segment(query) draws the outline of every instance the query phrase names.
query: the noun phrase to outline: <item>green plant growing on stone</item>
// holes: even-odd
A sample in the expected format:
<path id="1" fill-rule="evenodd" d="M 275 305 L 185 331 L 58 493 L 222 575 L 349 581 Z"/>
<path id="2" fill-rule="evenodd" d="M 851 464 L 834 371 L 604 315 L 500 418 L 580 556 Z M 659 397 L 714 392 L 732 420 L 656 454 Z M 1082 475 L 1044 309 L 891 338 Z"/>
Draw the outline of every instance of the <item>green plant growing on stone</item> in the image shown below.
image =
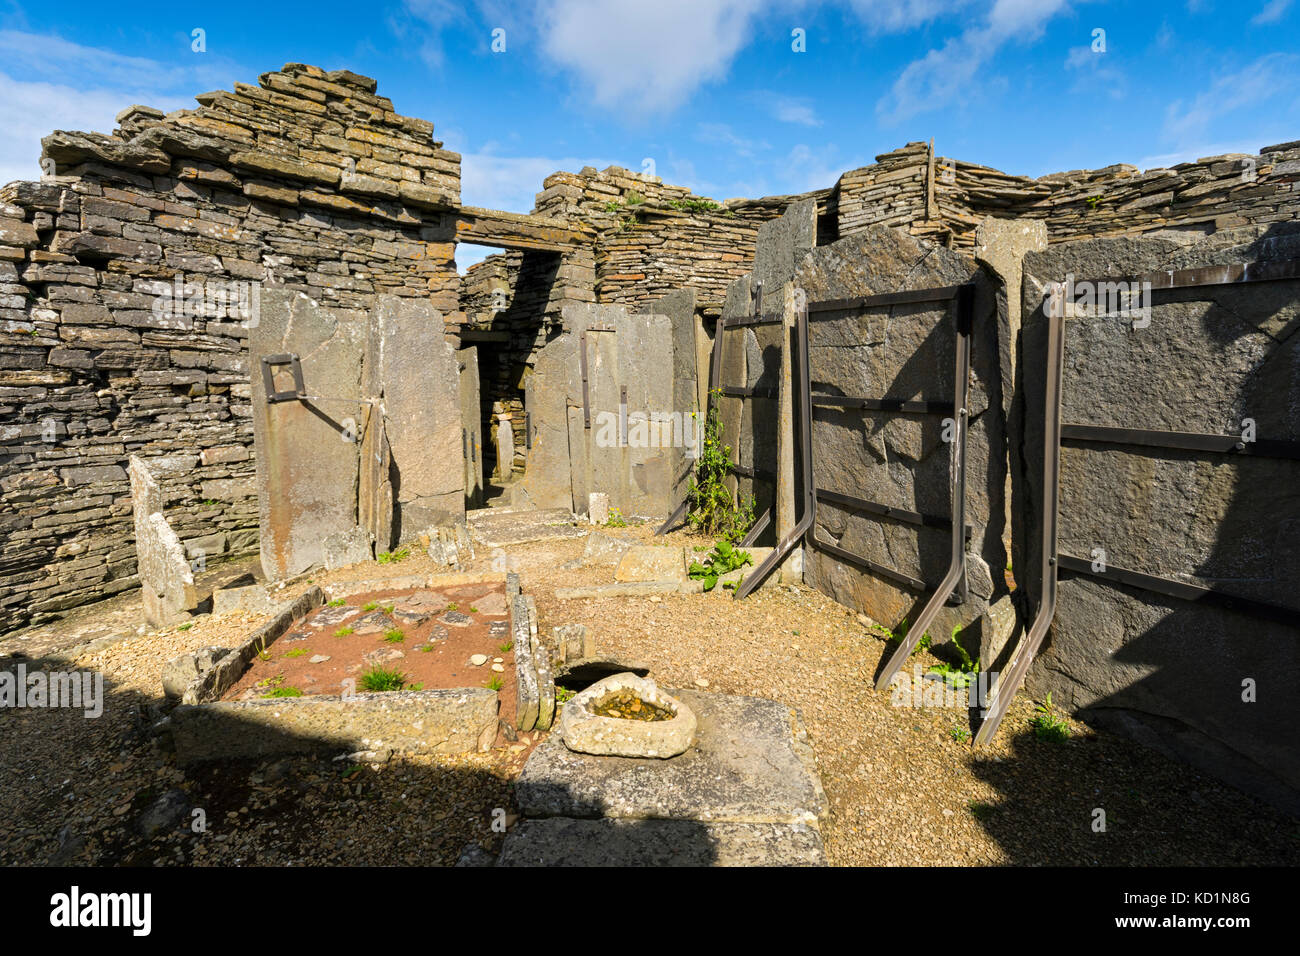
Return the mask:
<path id="1" fill-rule="evenodd" d="M 405 639 L 405 635 L 399 628 L 390 628 L 384 632 L 383 640 L 387 643 L 402 643 Z"/>
<path id="2" fill-rule="evenodd" d="M 996 807 L 987 803 L 972 800 L 968 802 L 968 809 L 975 818 L 980 821 L 988 820 L 996 811 Z"/>
<path id="3" fill-rule="evenodd" d="M 305 648 L 296 648 L 286 652 L 282 657 L 291 659 L 305 656 L 308 652 Z"/>
<path id="4" fill-rule="evenodd" d="M 555 699 L 557 704 L 565 703 L 573 698 L 576 694 L 574 690 L 557 685 L 555 688 Z"/>
<path id="5" fill-rule="evenodd" d="M 337 598 L 328 602 L 328 607 L 338 607 L 345 606 L 346 602 L 344 598 Z"/>
<path id="6" fill-rule="evenodd" d="M 676 209 L 689 212 L 704 212 L 720 209 L 720 204 L 709 199 L 697 198 L 683 199 L 669 200 L 667 205 Z"/>
<path id="7" fill-rule="evenodd" d="M 453 612 L 458 610 L 458 606 L 457 602 L 450 602 L 447 606 L 446 611 Z"/>
<path id="8" fill-rule="evenodd" d="M 304 696 L 303 691 L 295 687 L 286 685 L 278 687 L 266 694 L 262 695 L 265 698 L 291 698 Z"/>
<path id="9" fill-rule="evenodd" d="M 406 675 L 400 671 L 380 666 L 376 666 L 362 673 L 359 680 L 359 684 L 364 690 L 373 692 L 394 691 L 400 690 L 405 686 Z"/>
<path id="10" fill-rule="evenodd" d="M 1069 725 L 1061 716 L 1057 714 L 1049 692 L 1042 703 L 1035 706 L 1036 713 L 1029 723 L 1034 731 L 1035 736 L 1039 739 L 1055 743 L 1060 743 L 1069 739 L 1070 735 Z"/>
<path id="11" fill-rule="evenodd" d="M 723 442 L 723 428 L 718 407 L 722 397 L 722 389 L 714 389 L 705 424 L 701 449 L 687 493 L 689 505 L 687 520 L 694 531 L 735 543 L 742 539 L 754 522 L 754 499 L 752 495 L 739 505 L 728 484 L 728 479 L 732 474 L 731 447 Z"/>
<path id="12" fill-rule="evenodd" d="M 929 673 L 939 675 L 950 686 L 956 689 L 966 689 L 975 678 L 979 670 L 979 661 L 972 658 L 960 642 L 960 633 L 962 629 L 959 625 L 952 630 L 949 647 L 958 660 L 954 663 L 942 662 L 930 668 Z"/>
<path id="13" fill-rule="evenodd" d="M 410 556 L 410 547 L 403 547 L 393 552 L 381 552 L 376 559 L 378 563 L 384 565 L 399 562 Z"/>
<path id="14" fill-rule="evenodd" d="M 379 606 L 377 602 L 371 601 L 363 605 L 362 610 L 368 612 L 375 610 Z"/>
<path id="15" fill-rule="evenodd" d="M 692 562 L 688 569 L 688 575 L 691 579 L 703 581 L 703 590 L 707 592 L 713 589 L 719 578 L 730 572 L 752 564 L 752 556 L 748 551 L 734 547 L 728 540 L 720 540 L 703 562 Z"/>
<path id="16" fill-rule="evenodd" d="M 486 684 L 487 688 L 493 691 L 499 691 L 503 685 L 500 675 L 493 674 Z"/>
<path id="17" fill-rule="evenodd" d="M 510 640 L 503 643 L 498 646 L 498 650 L 502 653 L 509 653 L 513 648 L 513 640 Z"/>
<path id="18" fill-rule="evenodd" d="M 350 626 L 345 626 L 336 630 L 334 633 L 336 637 L 345 637 L 354 633 L 354 629 Z"/>
<path id="19" fill-rule="evenodd" d="M 949 736 L 954 740 L 961 742 L 965 742 L 969 740 L 971 736 L 969 729 L 961 725 L 957 725 L 949 730 Z"/>
<path id="20" fill-rule="evenodd" d="M 625 203 L 630 206 L 643 204 L 645 202 L 645 198 L 640 194 L 633 190 L 627 192 L 625 199 Z"/>
<path id="21" fill-rule="evenodd" d="M 627 527 L 628 523 L 618 508 L 611 508 L 606 523 L 606 527 Z"/>
<path id="22" fill-rule="evenodd" d="M 188 622 L 178 626 L 176 630 L 183 632 L 190 630 L 193 626 L 193 622 Z"/>
<path id="23" fill-rule="evenodd" d="M 468 609 L 468 613 L 473 614 L 478 613 L 478 609 L 476 606 L 470 605 L 472 606 Z"/>

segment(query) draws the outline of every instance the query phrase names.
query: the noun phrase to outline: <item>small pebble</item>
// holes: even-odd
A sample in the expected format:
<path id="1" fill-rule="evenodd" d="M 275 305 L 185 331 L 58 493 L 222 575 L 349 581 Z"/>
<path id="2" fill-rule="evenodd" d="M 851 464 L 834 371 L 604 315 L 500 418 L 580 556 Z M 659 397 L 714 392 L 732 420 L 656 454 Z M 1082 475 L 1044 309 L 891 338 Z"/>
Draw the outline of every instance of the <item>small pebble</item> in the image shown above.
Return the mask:
<path id="1" fill-rule="evenodd" d="M 487 656 L 482 654 L 475 654 L 470 657 L 469 662 L 471 665 L 476 667 L 484 665 L 488 660 Z"/>
<path id="2" fill-rule="evenodd" d="M 707 688 L 709 685 L 709 681 L 705 679 L 695 679 L 694 684 L 698 687 L 702 688 Z"/>
<path id="3" fill-rule="evenodd" d="M 491 670 L 497 672 L 504 672 L 504 666 L 499 663 L 493 663 L 491 666 Z"/>

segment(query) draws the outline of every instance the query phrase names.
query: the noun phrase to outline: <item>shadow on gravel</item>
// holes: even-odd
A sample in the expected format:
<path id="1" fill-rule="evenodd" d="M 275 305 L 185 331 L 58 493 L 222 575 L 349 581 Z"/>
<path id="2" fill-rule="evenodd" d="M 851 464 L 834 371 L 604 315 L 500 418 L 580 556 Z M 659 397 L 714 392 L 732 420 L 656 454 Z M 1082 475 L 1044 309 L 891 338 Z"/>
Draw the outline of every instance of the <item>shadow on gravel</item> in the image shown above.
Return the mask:
<path id="1" fill-rule="evenodd" d="M 997 790 L 1001 798 L 989 804 L 973 803 L 967 808 L 1015 865 L 1130 865 L 1147 866 L 1300 865 L 1300 822 L 1208 777 L 1191 777 L 1195 788 L 1188 787 L 1189 769 L 1135 743 L 1106 735 L 1075 736 L 1060 744 L 1041 740 L 1028 730 L 1011 739 L 1012 756 L 1002 760 L 974 759 L 970 771 Z"/>

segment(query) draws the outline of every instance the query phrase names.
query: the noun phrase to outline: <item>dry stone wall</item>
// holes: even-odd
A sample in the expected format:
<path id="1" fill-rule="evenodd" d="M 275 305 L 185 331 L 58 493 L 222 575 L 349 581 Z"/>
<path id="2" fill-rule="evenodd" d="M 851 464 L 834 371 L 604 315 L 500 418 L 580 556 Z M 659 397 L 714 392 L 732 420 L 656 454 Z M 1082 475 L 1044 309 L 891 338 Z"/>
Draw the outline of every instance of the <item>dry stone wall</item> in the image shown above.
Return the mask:
<path id="1" fill-rule="evenodd" d="M 380 292 L 421 297 L 443 312 L 456 310 L 458 285 L 453 262 L 454 227 L 442 213 L 459 203 L 459 157 L 432 140 L 430 122 L 398 115 L 370 78 L 291 63 L 251 85 L 200 95 L 198 108 L 167 114 L 139 105 L 123 111 L 114 134 L 56 132 L 45 139 L 45 181 L 12 183 L 0 191 L 0 560 L 0 632 L 138 584 L 126 463 L 132 453 L 145 461 L 163 486 L 169 522 L 190 551 L 212 560 L 257 549 L 247 342 L 264 286 L 290 286 L 330 306 L 366 311 Z"/>

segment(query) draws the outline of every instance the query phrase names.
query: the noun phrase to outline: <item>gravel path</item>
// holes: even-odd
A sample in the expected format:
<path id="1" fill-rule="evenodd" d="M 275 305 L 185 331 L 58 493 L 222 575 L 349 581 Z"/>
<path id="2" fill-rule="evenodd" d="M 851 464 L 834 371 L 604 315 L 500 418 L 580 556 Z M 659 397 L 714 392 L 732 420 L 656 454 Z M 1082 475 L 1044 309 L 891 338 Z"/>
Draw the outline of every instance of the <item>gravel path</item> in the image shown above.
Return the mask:
<path id="1" fill-rule="evenodd" d="M 544 635 L 560 623 L 582 622 L 592 629 L 603 652 L 645 661 L 660 684 L 775 698 L 801 710 L 832 808 L 823 828 L 829 860 L 836 865 L 1123 864 L 1300 864 L 1300 829 L 1295 820 L 1126 740 L 1073 723 L 1071 739 L 1061 745 L 1038 741 L 1029 726 L 1034 704 L 1022 696 L 1015 701 L 992 747 L 976 752 L 949 734 L 967 723 L 965 710 L 898 708 L 870 685 L 886 644 L 858 616 L 806 587 L 774 586 L 736 603 L 727 595 L 556 601 L 554 588 L 608 582 L 611 568 L 570 567 L 585 543 L 582 539 L 511 547 L 508 561 L 537 601 Z M 103 670 L 108 703 L 103 717 L 92 720 L 61 710 L 10 710 L 0 714 L 0 864 L 451 864 L 469 842 L 494 850 L 501 842 L 493 821 L 513 821 L 510 791 L 533 737 L 483 754 L 451 758 L 406 758 L 375 766 L 310 758 L 232 764 L 182 772 L 148 731 L 160 694 L 161 667 L 172 656 L 207 645 L 231 646 L 265 619 L 259 615 L 200 616 L 189 628 L 137 635 L 130 599 L 124 595 L 111 606 L 121 629 L 66 664 L 51 655 L 45 667 Z M 438 571 L 423 554 L 392 565 L 366 564 L 311 578 L 315 583 Z M 46 628 L 40 642 L 0 641 L 0 670 L 15 667 L 14 650 L 40 647 L 55 656 L 59 641 Z M 194 821 L 196 808 L 207 825 L 201 834 L 174 825 Z M 645 541 L 651 530 L 643 526 L 611 532 Z M 1106 811 L 1106 833 L 1092 831 L 1095 809 Z M 480 553 L 474 570 L 488 570 L 493 556 Z M 78 630 L 70 626 L 63 643 L 78 644 Z M 285 589 L 286 598 L 309 585 L 302 580 Z"/>

